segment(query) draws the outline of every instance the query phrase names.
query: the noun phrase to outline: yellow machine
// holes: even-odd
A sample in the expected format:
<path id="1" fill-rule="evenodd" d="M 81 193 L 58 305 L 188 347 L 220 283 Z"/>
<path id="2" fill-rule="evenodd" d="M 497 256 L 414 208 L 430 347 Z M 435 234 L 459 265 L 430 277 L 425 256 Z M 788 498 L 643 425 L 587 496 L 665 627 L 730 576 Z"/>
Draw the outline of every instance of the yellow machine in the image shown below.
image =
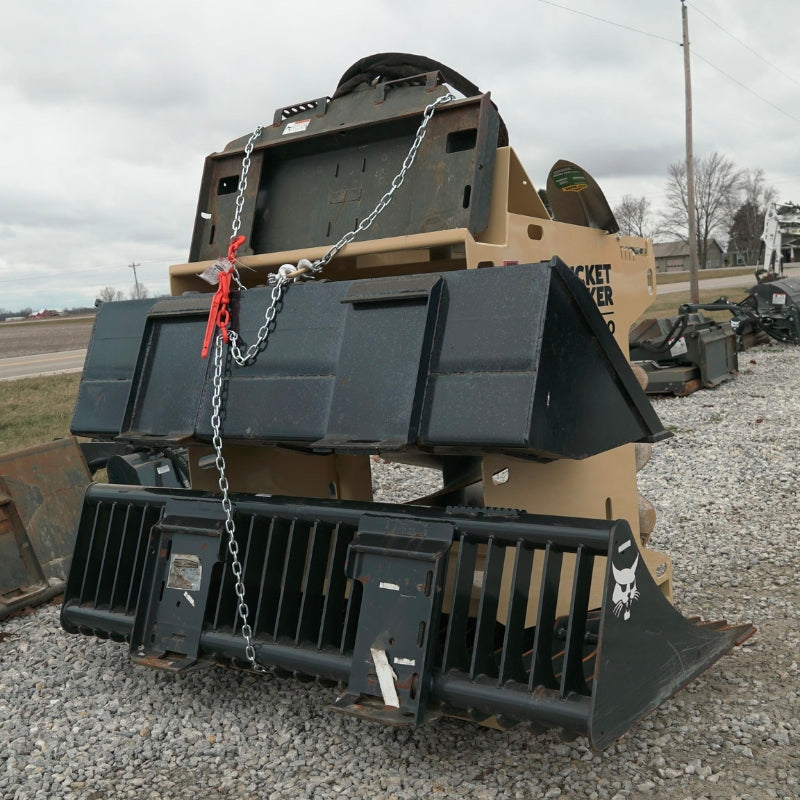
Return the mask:
<path id="1" fill-rule="evenodd" d="M 673 609 L 670 559 L 644 546 L 656 520 L 652 505 L 637 493 L 636 473 L 665 432 L 625 356 L 629 328 L 655 297 L 654 262 L 649 240 L 621 235 L 601 191 L 588 172 L 565 160 L 553 166 L 547 182 L 548 211 L 512 148 L 491 96 L 439 63 L 401 53 L 363 58 L 343 75 L 335 94 L 277 109 L 273 119 L 206 160 L 189 261 L 170 269 L 172 299 L 103 304 L 97 319 L 72 425 L 75 434 L 157 448 L 187 448 L 191 489 L 96 485 L 86 495 L 62 616 L 65 629 L 128 641 L 134 662 L 176 671 L 214 662 L 312 677 L 341 686 L 334 708 L 403 725 L 445 713 L 501 727 L 523 722 L 581 732 L 602 748 L 754 630 L 685 620 Z M 442 470 L 439 491 L 404 506 L 372 502 L 371 456 Z"/>

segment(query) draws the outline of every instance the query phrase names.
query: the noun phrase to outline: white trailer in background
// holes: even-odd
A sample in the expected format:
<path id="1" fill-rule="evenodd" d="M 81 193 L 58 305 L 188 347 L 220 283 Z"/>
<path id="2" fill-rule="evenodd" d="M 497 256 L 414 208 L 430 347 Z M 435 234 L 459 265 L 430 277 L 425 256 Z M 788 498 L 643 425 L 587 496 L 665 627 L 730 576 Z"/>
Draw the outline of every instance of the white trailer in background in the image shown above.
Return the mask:
<path id="1" fill-rule="evenodd" d="M 795 261 L 794 254 L 796 248 L 800 252 L 800 206 L 791 203 L 783 204 L 772 201 L 766 209 L 764 228 L 761 238 L 765 245 L 762 267 L 759 272 L 762 277 L 780 278 L 783 274 L 783 249 L 788 249 L 790 254 L 789 261 Z"/>

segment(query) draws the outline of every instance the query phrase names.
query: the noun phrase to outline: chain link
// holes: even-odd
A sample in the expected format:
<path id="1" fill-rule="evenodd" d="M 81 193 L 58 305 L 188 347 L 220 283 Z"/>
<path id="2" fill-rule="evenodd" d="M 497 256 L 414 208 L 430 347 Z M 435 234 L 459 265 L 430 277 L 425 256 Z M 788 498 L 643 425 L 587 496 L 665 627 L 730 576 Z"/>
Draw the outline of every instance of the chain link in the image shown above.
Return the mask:
<path id="1" fill-rule="evenodd" d="M 223 374 L 226 349 L 221 332 L 217 331 L 215 342 L 211 427 L 213 432 L 212 443 L 216 454 L 215 463 L 219 476 L 218 484 L 222 497 L 222 506 L 225 516 L 224 526 L 228 537 L 227 545 L 231 560 L 231 568 L 236 580 L 237 612 L 242 622 L 241 633 L 246 645 L 245 653 L 252 670 L 263 673 L 267 670 L 256 661 L 252 629 L 248 621 L 249 609 L 245 599 L 245 589 L 231 501 L 229 495 L 229 483 L 226 476 L 226 465 L 222 450 L 221 419 Z M 302 258 L 297 267 L 304 271 L 318 272 L 334 258 L 339 251 L 370 226 L 391 201 L 395 193 L 404 182 L 406 174 L 413 164 L 418 150 L 426 134 L 427 126 L 438 105 L 456 99 L 452 93 L 445 93 L 425 108 L 422 121 L 416 132 L 415 138 L 399 171 L 392 181 L 389 189 L 378 202 L 374 209 L 357 227 L 346 234 L 319 259 L 313 262 Z M 262 346 L 266 343 L 284 293 L 288 287 L 298 277 L 288 277 L 298 271 L 290 265 L 284 265 L 272 279 L 271 301 L 265 313 L 264 322 L 256 335 L 256 339 L 243 353 L 238 343 L 239 337 L 235 330 L 229 331 L 231 357 L 240 368 L 252 362 Z M 232 227 L 231 242 L 235 239 L 241 226 L 241 216 L 254 143 L 264 129 L 257 125 L 246 144 Z M 234 264 L 232 271 L 233 279 L 241 290 L 245 290 Z"/>
<path id="2" fill-rule="evenodd" d="M 218 484 L 222 497 L 222 506 L 225 516 L 225 529 L 228 535 L 227 547 L 231 557 L 231 568 L 236 580 L 234 589 L 237 596 L 237 612 L 242 621 L 241 634 L 245 641 L 245 653 L 252 669 L 258 672 L 267 672 L 256 660 L 254 647 L 252 641 L 253 631 L 248 621 L 249 609 L 245 600 L 245 589 L 238 545 L 235 535 L 235 526 L 232 505 L 229 495 L 229 484 L 225 473 L 226 465 L 222 452 L 221 421 L 220 415 L 222 403 L 222 383 L 225 347 L 222 335 L 218 331 L 215 343 L 211 426 L 213 433 L 212 442 L 216 455 L 215 463 L 219 474 Z"/>
<path id="3" fill-rule="evenodd" d="M 263 130 L 262 126 L 258 125 L 250 136 L 245 148 L 245 154 L 242 163 L 242 170 L 238 186 L 238 192 L 235 201 L 235 208 L 230 241 L 233 242 L 238 235 L 241 225 L 241 218 L 244 202 L 244 196 L 247 186 L 247 179 L 251 163 L 251 156 L 254 146 L 255 141 L 259 138 Z M 246 291 L 246 287 L 241 282 L 237 268 L 234 263 L 232 274 L 235 282 L 240 290 Z"/>
<path id="4" fill-rule="evenodd" d="M 277 314 L 277 308 L 287 287 L 292 281 L 283 274 L 279 272 L 271 292 L 271 302 L 266 311 L 264 321 L 256 336 L 256 341 L 250 345 L 243 354 L 238 344 L 238 333 L 234 330 L 229 330 L 229 337 L 231 345 L 231 355 L 238 367 L 244 367 L 254 359 L 259 349 L 266 341 L 269 335 L 270 328 Z"/>

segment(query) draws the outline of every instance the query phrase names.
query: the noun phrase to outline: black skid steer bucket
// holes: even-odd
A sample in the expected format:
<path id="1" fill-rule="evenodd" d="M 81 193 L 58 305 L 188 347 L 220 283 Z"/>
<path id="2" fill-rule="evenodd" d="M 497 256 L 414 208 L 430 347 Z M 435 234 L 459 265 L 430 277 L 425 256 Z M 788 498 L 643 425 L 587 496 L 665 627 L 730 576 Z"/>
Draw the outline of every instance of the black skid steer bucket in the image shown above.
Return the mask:
<path id="1" fill-rule="evenodd" d="M 284 446 L 313 453 L 380 453 L 480 455 L 490 452 L 540 459 L 581 459 L 632 442 L 653 442 L 672 436 L 663 427 L 584 286 L 559 258 L 544 262 L 491 269 L 295 285 L 288 289 L 269 345 L 247 369 L 233 368 L 225 379 L 224 435 L 226 443 Z M 206 294 L 178 298 L 105 304 L 98 311 L 72 422 L 72 433 L 88 437 L 116 437 L 144 446 L 210 442 L 214 361 L 198 357 L 211 299 Z M 232 310 L 245 341 L 252 341 L 261 324 L 270 289 L 253 289 L 238 297 Z M 605 424 L 594 424 L 599 413 Z"/>
<path id="2" fill-rule="evenodd" d="M 597 749 L 605 746 L 754 631 L 751 626 L 685 620 L 663 596 L 648 573 L 627 522 L 548 517 L 488 509 L 425 509 L 379 504 L 237 496 L 234 506 L 257 663 L 274 671 L 339 683 L 346 688 L 334 705 L 341 711 L 398 724 L 415 724 L 442 714 L 483 721 L 492 716 L 503 728 L 524 721 L 535 728 L 556 726 L 589 738 Z M 87 492 L 61 620 L 67 631 L 128 641 L 134 662 L 178 671 L 214 662 L 248 667 L 219 499 L 197 492 L 94 485 Z M 589 587 L 596 564 L 604 581 L 601 608 L 589 608 Z M 559 595 L 566 591 L 568 614 L 558 615 Z"/>

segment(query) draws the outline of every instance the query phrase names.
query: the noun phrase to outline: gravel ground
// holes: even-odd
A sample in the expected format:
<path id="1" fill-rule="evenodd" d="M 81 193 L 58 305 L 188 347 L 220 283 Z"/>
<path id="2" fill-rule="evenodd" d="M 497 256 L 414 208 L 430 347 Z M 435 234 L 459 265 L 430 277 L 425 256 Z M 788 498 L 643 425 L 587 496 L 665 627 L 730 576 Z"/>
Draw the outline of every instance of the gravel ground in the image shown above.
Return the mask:
<path id="1" fill-rule="evenodd" d="M 711 391 L 656 402 L 657 411 L 677 437 L 656 447 L 653 459 L 640 475 L 641 491 L 655 502 L 660 517 L 650 545 L 673 556 L 677 603 L 685 614 L 756 623 L 760 632 L 602 753 L 592 752 L 583 738 L 564 743 L 555 731 L 536 736 L 524 729 L 501 733 L 446 719 L 414 730 L 384 728 L 327 711 L 336 691 L 315 685 L 217 668 L 177 677 L 131 666 L 124 646 L 65 634 L 58 626 L 58 606 L 47 606 L 0 623 L 0 727 L 6 760 L 0 764 L 0 795 L 4 798 L 177 798 L 250 796 L 264 798 L 477 798 L 651 798 L 751 800 L 800 797 L 800 590 L 797 579 L 800 556 L 799 440 L 800 348 L 773 345 L 742 353 L 740 378 Z M 421 494 L 416 482 L 429 479 L 392 465 L 378 465 L 376 475 L 381 496 Z"/>

